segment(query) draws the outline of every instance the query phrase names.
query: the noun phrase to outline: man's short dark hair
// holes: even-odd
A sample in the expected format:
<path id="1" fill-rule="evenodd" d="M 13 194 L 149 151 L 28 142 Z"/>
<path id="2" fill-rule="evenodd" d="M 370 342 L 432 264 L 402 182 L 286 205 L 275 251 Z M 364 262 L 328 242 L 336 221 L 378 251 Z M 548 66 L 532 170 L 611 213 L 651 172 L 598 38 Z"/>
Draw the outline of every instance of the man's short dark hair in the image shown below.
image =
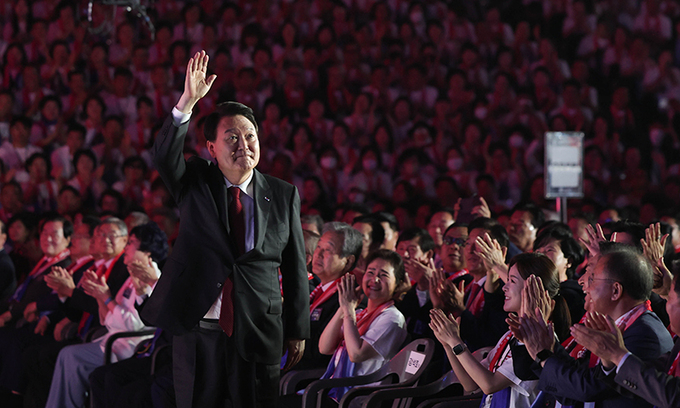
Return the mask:
<path id="1" fill-rule="evenodd" d="M 372 214 L 375 219 L 380 222 L 387 222 L 392 230 L 399 232 L 399 224 L 397 218 L 392 213 L 385 211 L 379 211 Z"/>
<path id="2" fill-rule="evenodd" d="M 430 251 L 435 249 L 435 245 L 434 241 L 430 235 L 425 229 L 414 227 L 401 232 L 397 241 L 397 245 L 403 241 L 416 240 L 419 246 L 423 253 Z"/>
<path id="3" fill-rule="evenodd" d="M 568 277 L 572 277 L 577 267 L 582 263 L 585 258 L 584 250 L 581 246 L 575 239 L 568 226 L 565 224 L 558 222 L 548 227 L 543 227 L 537 236 L 534 242 L 533 249 L 535 250 L 546 245 L 551 241 L 557 241 L 564 256 L 569 261 L 570 265 L 566 272 Z"/>
<path id="4" fill-rule="evenodd" d="M 545 216 L 543 212 L 540 208 L 535 205 L 531 203 L 526 203 L 524 204 L 519 204 L 513 208 L 513 213 L 517 211 L 528 212 L 531 217 L 531 223 L 537 230 L 545 221 Z"/>
<path id="5" fill-rule="evenodd" d="M 317 228 L 317 230 L 320 234 L 323 229 L 324 225 L 324 223 L 323 219 L 320 215 L 316 214 L 305 214 L 300 216 L 301 223 L 314 224 Z"/>
<path id="6" fill-rule="evenodd" d="M 74 227 L 72 222 L 58 213 L 47 213 L 41 220 L 39 224 L 39 232 L 42 232 L 45 224 L 49 222 L 61 222 L 63 227 L 63 234 L 64 238 L 70 238 L 74 231 Z"/>
<path id="7" fill-rule="evenodd" d="M 64 185 L 59 191 L 58 195 L 61 196 L 61 194 L 68 191 L 69 192 L 80 198 L 82 196 L 81 195 L 80 191 L 72 186 L 68 185 Z"/>
<path id="8" fill-rule="evenodd" d="M 478 217 L 471 222 L 468 226 L 468 233 L 470 234 L 475 229 L 483 229 L 489 233 L 490 237 L 496 240 L 503 247 L 508 247 L 509 243 L 509 237 L 507 232 L 504 227 L 495 220 L 490 218 L 482 217 Z"/>
<path id="9" fill-rule="evenodd" d="M 97 217 L 89 215 L 82 217 L 82 224 L 84 224 L 88 226 L 88 233 L 91 238 L 94 234 L 95 230 L 101 223 L 101 220 Z"/>
<path id="10" fill-rule="evenodd" d="M 167 235 L 165 233 L 155 222 L 149 222 L 149 223 L 137 226 L 130 231 L 130 236 L 134 235 L 140 242 L 139 250 L 143 252 L 149 252 L 152 259 L 156 263 L 163 261 L 167 256 L 169 247 Z"/>
<path id="11" fill-rule="evenodd" d="M 217 127 L 222 118 L 227 117 L 232 117 L 240 115 L 243 116 L 251 122 L 254 126 L 257 132 L 258 128 L 254 115 L 253 110 L 247 106 L 238 102 L 231 101 L 218 104 L 214 112 L 207 116 L 204 127 L 204 135 L 207 141 L 215 142 Z"/>
<path id="12" fill-rule="evenodd" d="M 644 301 L 648 299 L 652 291 L 654 274 L 652 266 L 646 258 L 632 247 L 626 246 L 622 246 L 603 255 L 600 261 L 604 263 L 604 268 L 610 278 L 619 282 L 623 287 L 624 293 L 627 293 L 631 299 Z"/>
<path id="13" fill-rule="evenodd" d="M 89 149 L 78 149 L 74 154 L 73 161 L 73 165 L 77 170 L 77 164 L 81 156 L 85 156 L 89 158 L 92 162 L 93 163 L 93 167 L 96 168 L 97 166 L 97 158 L 93 151 Z"/>
<path id="14" fill-rule="evenodd" d="M 10 122 L 10 128 L 12 128 L 17 124 L 21 124 L 28 130 L 32 129 L 33 122 L 31 118 L 22 115 L 18 115 L 18 116 L 13 117 L 11 121 Z"/>

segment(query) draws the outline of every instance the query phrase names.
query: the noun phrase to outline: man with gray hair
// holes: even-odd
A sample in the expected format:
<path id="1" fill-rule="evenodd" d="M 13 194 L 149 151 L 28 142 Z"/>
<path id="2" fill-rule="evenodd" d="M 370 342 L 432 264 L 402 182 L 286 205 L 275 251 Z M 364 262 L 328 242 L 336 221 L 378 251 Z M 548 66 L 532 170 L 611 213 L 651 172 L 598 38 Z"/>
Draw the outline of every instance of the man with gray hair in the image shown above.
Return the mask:
<path id="1" fill-rule="evenodd" d="M 311 336 L 302 359 L 295 368 L 298 369 L 323 368 L 327 366 L 331 356 L 321 354 L 318 347 L 319 339 L 324 329 L 339 307 L 337 292 L 337 284 L 342 276 L 353 270 L 362 250 L 362 234 L 347 224 L 340 222 L 329 222 L 324 225 L 323 232 L 313 254 L 312 263 L 312 271 L 320 281 L 320 282 L 310 295 L 310 324 Z"/>

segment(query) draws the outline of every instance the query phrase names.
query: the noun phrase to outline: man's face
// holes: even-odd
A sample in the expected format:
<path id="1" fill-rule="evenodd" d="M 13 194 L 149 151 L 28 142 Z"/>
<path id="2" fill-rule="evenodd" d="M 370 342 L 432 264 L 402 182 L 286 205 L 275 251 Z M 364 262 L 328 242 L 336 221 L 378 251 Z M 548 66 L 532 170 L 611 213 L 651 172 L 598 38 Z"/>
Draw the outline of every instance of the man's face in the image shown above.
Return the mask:
<path id="1" fill-rule="evenodd" d="M 63 223 L 60 221 L 50 221 L 45 223 L 40 235 L 40 240 L 41 248 L 44 254 L 49 257 L 53 257 L 55 256 L 67 248 L 70 242 L 70 238 L 65 238 L 63 232 Z"/>
<path id="2" fill-rule="evenodd" d="M 325 283 L 332 281 L 343 275 L 347 270 L 349 259 L 340 256 L 343 242 L 340 235 L 335 232 L 329 231 L 322 235 L 313 254 L 312 265 L 312 272 L 316 275 Z"/>
<path id="3" fill-rule="evenodd" d="M 223 117 L 217 126 L 215 140 L 212 142 L 207 140 L 206 144 L 211 156 L 217 160 L 219 168 L 226 177 L 234 184 L 240 184 L 258 164 L 260 157 L 259 139 L 254 124 L 241 115 L 227 117 Z"/>
<path id="4" fill-rule="evenodd" d="M 77 258 L 88 255 L 90 251 L 91 236 L 89 234 L 89 227 L 86 223 L 75 226 L 73 235 L 71 237 L 71 254 Z"/>
<path id="5" fill-rule="evenodd" d="M 424 265 L 428 264 L 430 259 L 427 254 L 423 252 L 420 246 L 420 237 L 415 238 L 410 240 L 403 240 L 397 245 L 396 252 L 404 259 L 410 259 L 418 261 Z"/>
<path id="6" fill-rule="evenodd" d="M 435 245 L 440 246 L 442 245 L 442 241 L 443 235 L 447 228 L 454 222 L 451 214 L 447 212 L 437 212 L 432 216 L 429 224 L 428 225 L 428 232 L 431 236 L 435 242 Z"/>
<path id="7" fill-rule="evenodd" d="M 372 240 L 371 236 L 372 232 L 372 228 L 371 224 L 358 222 L 352 225 L 355 230 L 359 231 L 362 235 L 362 249 L 361 258 L 364 259 L 368 256 L 371 244 L 372 244 Z"/>
<path id="8" fill-rule="evenodd" d="M 385 232 L 385 236 L 382 247 L 387 249 L 394 250 L 396 249 L 396 243 L 399 237 L 399 232 L 392 229 L 388 222 L 380 222 Z"/>
<path id="9" fill-rule="evenodd" d="M 102 252 L 103 257 L 108 260 L 120 254 L 124 249 L 127 243 L 127 236 L 122 234 L 119 228 L 114 224 L 107 223 L 100 226 L 96 234 L 96 238 L 99 244 L 99 248 Z"/>
<path id="10" fill-rule="evenodd" d="M 449 229 L 444 236 L 442 245 L 440 251 L 440 257 L 442 261 L 445 272 L 455 273 L 467 267 L 466 257 L 464 255 L 464 248 L 469 245 L 469 243 L 467 227 L 455 227 Z"/>
<path id="11" fill-rule="evenodd" d="M 482 259 L 478 256 L 475 242 L 477 237 L 483 237 L 487 231 L 481 228 L 477 228 L 469 232 L 467 243 L 463 251 L 464 258 L 467 266 L 470 272 L 481 272 L 485 270 L 485 267 Z"/>
<path id="12" fill-rule="evenodd" d="M 596 311 L 606 315 L 609 313 L 615 304 L 615 300 L 612 299 L 614 288 L 616 281 L 611 278 L 605 267 L 607 257 L 600 257 L 594 268 L 587 278 L 587 284 L 584 288 L 585 295 L 585 309 L 591 312 Z"/>
<path id="13" fill-rule="evenodd" d="M 509 235 L 511 241 L 521 250 L 525 252 L 531 249 L 536 236 L 536 228 L 531 223 L 531 214 L 526 211 L 518 211 L 513 212 L 510 222 Z"/>

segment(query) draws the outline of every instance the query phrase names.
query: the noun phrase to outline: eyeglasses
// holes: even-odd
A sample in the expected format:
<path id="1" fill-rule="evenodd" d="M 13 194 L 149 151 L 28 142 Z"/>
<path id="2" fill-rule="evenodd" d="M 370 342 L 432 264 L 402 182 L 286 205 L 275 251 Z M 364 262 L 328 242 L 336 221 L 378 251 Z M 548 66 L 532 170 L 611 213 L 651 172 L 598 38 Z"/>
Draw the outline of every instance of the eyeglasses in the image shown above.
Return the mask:
<path id="1" fill-rule="evenodd" d="M 593 285 L 591 284 L 595 281 L 609 281 L 613 282 L 622 283 L 619 281 L 614 279 L 608 278 L 593 278 L 593 276 L 592 274 L 588 276 L 587 280 L 589 285 Z"/>
<path id="2" fill-rule="evenodd" d="M 125 237 L 127 235 L 121 234 L 110 233 L 108 234 L 99 233 L 95 235 L 98 238 L 109 239 L 107 240 L 113 241 L 117 238 L 121 237 Z"/>
<path id="3" fill-rule="evenodd" d="M 465 247 L 467 244 L 467 239 L 461 238 L 456 238 L 448 236 L 443 237 L 443 243 L 446 245 L 450 245 L 454 244 L 454 243 L 460 247 Z"/>

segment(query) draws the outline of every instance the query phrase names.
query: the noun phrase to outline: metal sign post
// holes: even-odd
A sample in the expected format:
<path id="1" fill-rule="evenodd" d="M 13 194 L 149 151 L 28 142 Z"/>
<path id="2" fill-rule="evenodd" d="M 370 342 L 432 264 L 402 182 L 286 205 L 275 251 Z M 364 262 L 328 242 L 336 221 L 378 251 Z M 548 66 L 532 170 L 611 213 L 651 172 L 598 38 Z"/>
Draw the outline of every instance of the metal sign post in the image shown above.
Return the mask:
<path id="1" fill-rule="evenodd" d="M 557 198 L 556 208 L 562 222 L 567 223 L 567 197 L 579 198 L 583 197 L 583 142 L 584 134 L 580 132 L 545 132 L 545 160 L 544 164 L 545 172 L 545 198 Z"/>

